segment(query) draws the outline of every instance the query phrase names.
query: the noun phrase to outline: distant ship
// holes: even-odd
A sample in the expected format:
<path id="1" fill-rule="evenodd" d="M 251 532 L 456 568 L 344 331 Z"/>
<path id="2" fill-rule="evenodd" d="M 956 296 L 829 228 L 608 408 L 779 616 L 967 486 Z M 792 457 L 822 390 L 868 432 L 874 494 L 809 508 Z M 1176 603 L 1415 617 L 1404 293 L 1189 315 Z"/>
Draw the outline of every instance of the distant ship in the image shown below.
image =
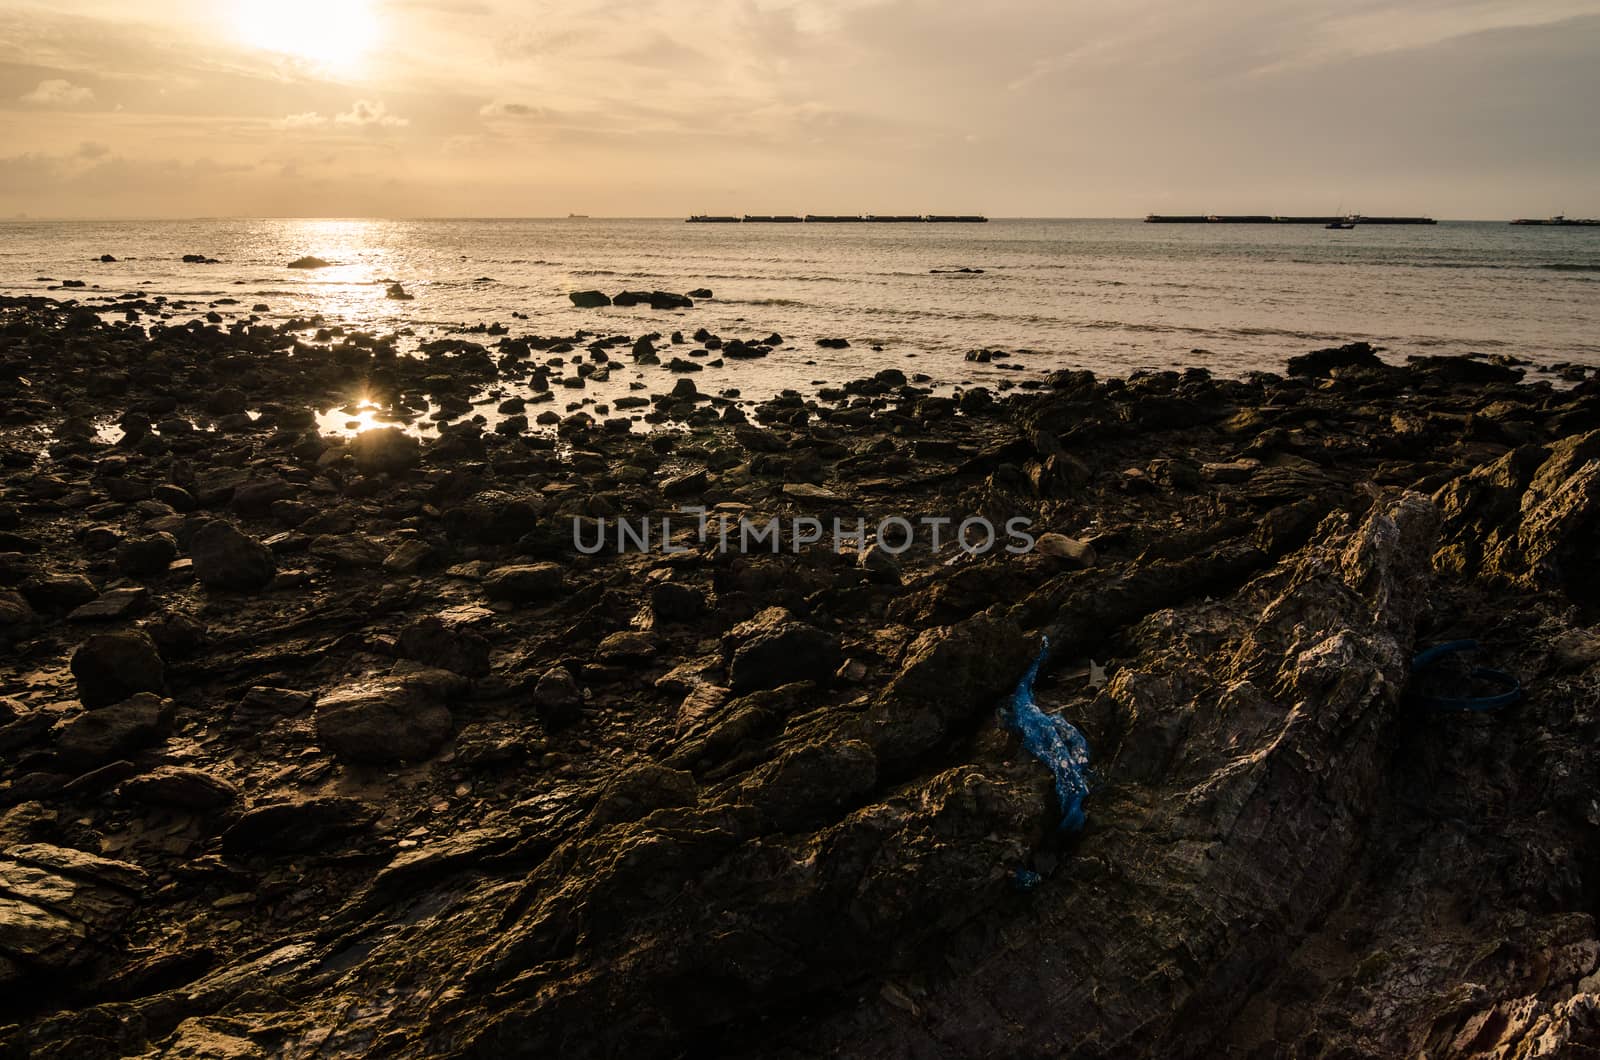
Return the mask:
<path id="1" fill-rule="evenodd" d="M 571 219 L 589 219 L 589 215 L 585 214 L 569 213 L 568 218 Z"/>
<path id="2" fill-rule="evenodd" d="M 1600 219 L 1574 219 L 1568 218 L 1563 215 L 1557 215 L 1542 219 L 1532 219 L 1526 218 L 1511 220 L 1509 224 L 1523 226 L 1566 227 L 1593 227 L 1600 226 Z"/>
<path id="3" fill-rule="evenodd" d="M 1327 230 L 1351 230 L 1355 228 L 1360 218 L 1356 216 L 1352 216 L 1342 220 L 1331 221 L 1324 226 Z"/>
<path id="4" fill-rule="evenodd" d="M 1169 215 L 1149 214 L 1144 219 L 1146 223 L 1177 224 L 1319 224 L 1329 228 L 1346 225 L 1434 225 L 1438 222 L 1431 217 L 1411 216 L 1294 216 L 1272 215 Z"/>
<path id="5" fill-rule="evenodd" d="M 980 215 L 821 215 L 806 214 L 802 216 L 790 215 L 744 215 L 740 217 L 725 215 L 692 215 L 686 219 L 686 223 L 985 223 L 990 219 Z"/>

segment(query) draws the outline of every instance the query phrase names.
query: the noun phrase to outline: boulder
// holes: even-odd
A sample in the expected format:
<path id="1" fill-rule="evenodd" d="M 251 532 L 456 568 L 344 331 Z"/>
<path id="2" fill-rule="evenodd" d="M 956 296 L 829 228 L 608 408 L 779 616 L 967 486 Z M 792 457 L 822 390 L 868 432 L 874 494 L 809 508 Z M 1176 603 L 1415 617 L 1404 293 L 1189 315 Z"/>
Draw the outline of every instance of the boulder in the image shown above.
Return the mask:
<path id="1" fill-rule="evenodd" d="M 232 524 L 222 520 L 213 520 L 202 525 L 192 536 L 189 546 L 196 578 L 207 588 L 243 592 L 259 592 L 271 582 L 278 569 L 272 551 L 259 541 L 245 534 Z"/>
<path id="2" fill-rule="evenodd" d="M 313 850 L 337 839 L 364 831 L 378 818 L 378 811 L 355 798 L 322 796 L 256 806 L 248 811 L 222 835 L 223 851 L 232 856 L 261 854 L 272 855 L 292 854 Z"/>
<path id="3" fill-rule="evenodd" d="M 71 670 L 77 682 L 80 702 L 91 709 L 121 702 L 138 693 L 163 691 L 165 675 L 163 663 L 155 642 L 142 631 L 127 631 L 92 636 L 72 655 Z"/>
<path id="4" fill-rule="evenodd" d="M 569 670 L 562 666 L 556 666 L 547 671 L 540 677 L 533 690 L 532 697 L 535 710 L 546 728 L 553 730 L 567 726 L 578 720 L 583 701 L 581 690 Z"/>
<path id="5" fill-rule="evenodd" d="M 118 797 L 147 805 L 202 811 L 221 809 L 234 803 L 239 798 L 240 790 L 236 784 L 199 769 L 163 765 L 147 773 L 122 781 L 117 790 Z"/>
<path id="6" fill-rule="evenodd" d="M 483 588 L 489 599 L 521 603 L 543 602 L 556 596 L 561 592 L 565 576 L 564 568 L 557 563 L 543 562 L 534 564 L 501 567 L 490 571 L 483 579 Z"/>
<path id="7" fill-rule="evenodd" d="M 95 768 L 159 741 L 170 729 L 173 713 L 173 703 L 151 693 L 141 693 L 120 703 L 88 711 L 62 720 L 54 729 L 56 753 L 65 764 L 80 771 Z"/>
<path id="8" fill-rule="evenodd" d="M 315 724 L 320 740 L 341 758 L 362 764 L 386 764 L 424 759 L 432 755 L 450 734 L 454 719 L 435 689 L 427 684 L 394 677 L 382 677 L 356 681 L 321 695 L 316 707 Z"/>
<path id="9" fill-rule="evenodd" d="M 735 627 L 728 636 L 724 649 L 730 660 L 730 687 L 737 693 L 773 688 L 796 681 L 811 681 L 821 685 L 829 685 L 842 660 L 838 638 L 797 619 L 785 608 L 772 606 L 750 620 Z"/>
<path id="10" fill-rule="evenodd" d="M 117 569 L 122 573 L 134 578 L 149 577 L 165 574 L 173 560 L 177 559 L 178 547 L 176 539 L 170 533 L 160 532 L 126 540 L 118 547 L 115 558 Z"/>
<path id="11" fill-rule="evenodd" d="M 323 259 L 313 256 L 304 256 L 290 262 L 287 267 L 293 269 L 317 269 L 329 267 L 331 263 Z"/>
<path id="12" fill-rule="evenodd" d="M 397 641 L 397 651 L 401 656 L 435 668 L 446 670 L 471 678 L 487 676 L 490 671 L 490 644 L 485 638 L 439 616 L 428 616 L 414 621 L 403 629 Z"/>
<path id="13" fill-rule="evenodd" d="M 602 292 L 594 290 L 571 292 L 568 296 L 576 308 L 585 309 L 600 308 L 609 306 L 613 303 L 611 298 Z"/>
<path id="14" fill-rule="evenodd" d="M 353 439 L 348 447 L 359 470 L 365 474 L 400 473 L 418 465 L 422 458 L 420 442 L 417 438 L 396 427 L 386 427 L 362 432 Z"/>

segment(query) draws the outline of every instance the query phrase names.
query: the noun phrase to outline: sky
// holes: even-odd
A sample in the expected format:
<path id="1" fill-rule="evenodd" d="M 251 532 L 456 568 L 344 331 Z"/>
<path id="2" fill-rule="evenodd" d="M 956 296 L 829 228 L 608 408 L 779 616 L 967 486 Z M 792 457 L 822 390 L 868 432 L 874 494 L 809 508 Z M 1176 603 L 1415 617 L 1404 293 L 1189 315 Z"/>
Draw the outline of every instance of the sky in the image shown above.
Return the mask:
<path id="1" fill-rule="evenodd" d="M 0 217 L 417 216 L 676 216 L 691 213 L 985 213 L 991 216 L 1116 217 L 1160 213 L 1417 213 L 1448 219 L 1600 214 L 1600 0 L 859 0 L 0 0 Z"/>

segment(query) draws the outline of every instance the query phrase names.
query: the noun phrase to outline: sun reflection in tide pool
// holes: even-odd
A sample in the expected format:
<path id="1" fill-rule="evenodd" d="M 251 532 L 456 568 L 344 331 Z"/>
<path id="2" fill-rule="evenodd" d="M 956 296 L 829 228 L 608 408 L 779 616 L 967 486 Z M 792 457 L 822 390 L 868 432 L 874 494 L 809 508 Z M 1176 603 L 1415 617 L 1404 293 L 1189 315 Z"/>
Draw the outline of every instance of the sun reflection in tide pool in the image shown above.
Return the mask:
<path id="1" fill-rule="evenodd" d="M 404 408 L 387 408 L 368 398 L 363 397 L 340 406 L 318 412 L 316 416 L 318 430 L 321 435 L 351 437 L 376 428 L 398 427 L 412 434 L 419 434 L 434 428 L 434 424 L 424 419 L 415 411 Z"/>

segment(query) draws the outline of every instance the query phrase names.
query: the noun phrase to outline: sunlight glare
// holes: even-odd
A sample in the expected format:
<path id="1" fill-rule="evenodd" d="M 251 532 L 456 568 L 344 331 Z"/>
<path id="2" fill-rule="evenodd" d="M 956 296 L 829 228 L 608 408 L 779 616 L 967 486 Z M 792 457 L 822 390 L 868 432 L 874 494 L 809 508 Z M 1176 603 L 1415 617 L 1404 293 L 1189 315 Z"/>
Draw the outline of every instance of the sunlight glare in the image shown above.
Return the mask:
<path id="1" fill-rule="evenodd" d="M 356 69 L 376 44 L 379 26 L 373 0 L 235 0 L 235 21 L 240 38 L 252 47 L 289 56 L 332 72 L 349 73 Z"/>

